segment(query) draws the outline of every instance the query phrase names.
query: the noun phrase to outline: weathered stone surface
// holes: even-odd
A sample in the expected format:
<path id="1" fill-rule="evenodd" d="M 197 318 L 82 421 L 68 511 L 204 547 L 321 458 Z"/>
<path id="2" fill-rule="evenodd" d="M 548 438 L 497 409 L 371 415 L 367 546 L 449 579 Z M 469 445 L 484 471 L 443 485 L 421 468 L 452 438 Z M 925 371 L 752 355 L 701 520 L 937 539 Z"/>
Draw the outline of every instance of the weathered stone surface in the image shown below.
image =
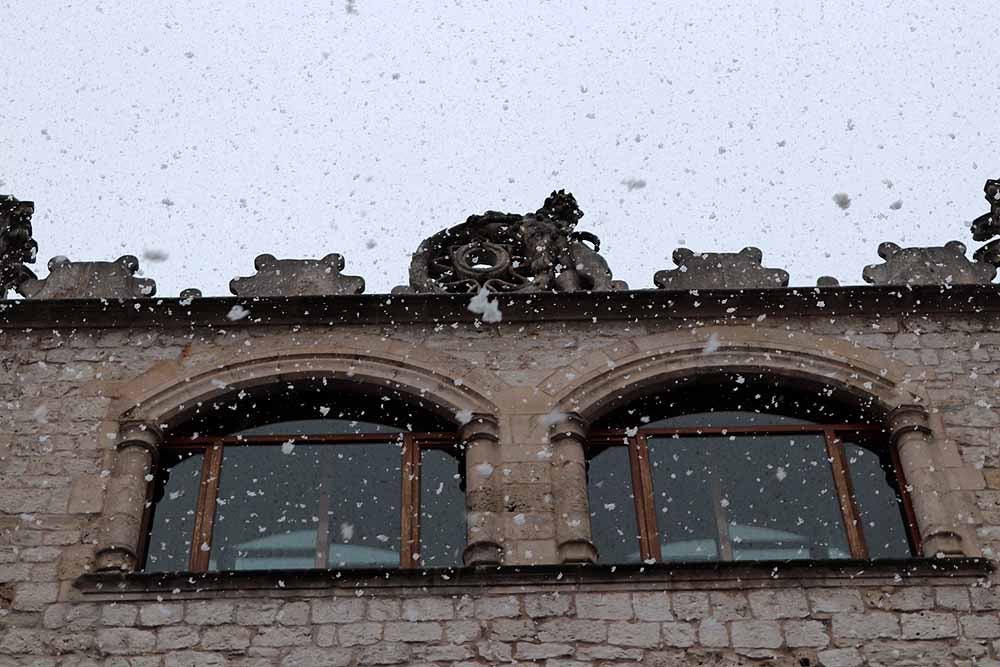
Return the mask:
<path id="1" fill-rule="evenodd" d="M 864 281 L 878 285 L 921 285 L 986 284 L 991 282 L 996 274 L 996 267 L 977 261 L 971 261 L 965 256 L 965 245 L 957 241 L 950 241 L 943 246 L 902 248 L 895 243 L 887 242 L 880 244 L 877 254 L 885 260 L 883 264 L 866 266 L 863 271 Z"/>
<path id="2" fill-rule="evenodd" d="M 573 291 L 586 290 L 602 291 L 628 289 L 624 283 L 612 280 L 612 274 L 605 260 L 599 255 L 600 241 L 594 234 L 573 231 L 583 214 L 572 195 L 563 191 L 552 192 L 538 211 L 524 215 L 490 212 L 469 217 L 465 223 L 443 231 L 423 241 L 412 258 L 409 285 L 395 288 L 392 293 L 447 292 L 454 293 L 477 293 L 481 288 L 493 292 Z"/>
<path id="3" fill-rule="evenodd" d="M 278 259 L 269 254 L 263 254 L 256 257 L 254 263 L 257 272 L 256 276 L 235 278 L 230 283 L 230 290 L 232 294 L 243 297 L 329 295 L 361 294 L 364 290 L 365 284 L 364 278 L 340 274 L 345 266 L 345 259 L 339 254 L 331 253 L 320 259 Z"/>
<path id="4" fill-rule="evenodd" d="M 732 642 L 734 647 L 751 648 L 777 648 L 783 643 L 780 623 L 773 621 L 732 621 L 731 626 Z"/>
<path id="5" fill-rule="evenodd" d="M 714 252 L 696 253 L 686 248 L 678 248 L 673 253 L 673 260 L 678 268 L 658 271 L 654 276 L 654 283 L 659 289 L 676 290 L 709 289 L 740 289 L 784 287 L 788 285 L 789 275 L 784 269 L 769 269 L 762 266 L 762 253 L 759 248 L 748 247 L 736 253 L 718 253 Z"/>
<path id="6" fill-rule="evenodd" d="M 153 297 L 156 291 L 156 284 L 152 279 L 134 277 L 139 268 L 138 258 L 126 254 L 113 262 L 102 261 L 72 262 L 63 256 L 54 258 L 48 262 L 49 275 L 44 279 L 31 278 L 21 283 L 17 290 L 28 299 L 64 299 L 87 298 L 122 299 Z"/>
<path id="7" fill-rule="evenodd" d="M 630 620 L 634 614 L 630 595 L 626 593 L 582 593 L 575 596 L 575 601 L 578 618 L 585 619 Z"/>

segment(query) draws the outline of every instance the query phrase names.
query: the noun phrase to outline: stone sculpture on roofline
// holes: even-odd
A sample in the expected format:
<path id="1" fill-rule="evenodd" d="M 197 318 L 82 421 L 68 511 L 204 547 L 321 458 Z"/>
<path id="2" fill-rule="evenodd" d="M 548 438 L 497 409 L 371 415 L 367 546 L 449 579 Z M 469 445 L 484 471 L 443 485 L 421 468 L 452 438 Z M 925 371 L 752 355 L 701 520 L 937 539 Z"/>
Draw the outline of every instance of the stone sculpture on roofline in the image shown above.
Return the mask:
<path id="1" fill-rule="evenodd" d="M 34 211 L 34 203 L 29 201 L 20 201 L 9 195 L 0 195 L 0 299 L 6 298 L 8 291 L 17 288 L 26 281 L 35 278 L 35 274 L 24 265 L 36 262 L 37 244 L 32 237 L 31 217 Z"/>
<path id="2" fill-rule="evenodd" d="M 487 211 L 425 239 L 411 258 L 409 284 L 392 289 L 393 294 L 475 294 L 483 290 L 494 293 L 601 292 L 628 290 L 628 284 L 615 279 L 600 251 L 600 240 L 594 234 L 575 230 L 583 215 L 572 193 L 554 190 L 535 213 L 521 214 Z M 109 299 L 149 298 L 155 294 L 155 281 L 138 276 L 138 258 L 128 254 L 114 261 L 72 262 L 61 256 L 49 261 L 50 274 L 41 280 L 25 265 L 34 263 L 38 247 L 32 236 L 33 203 L 0 194 L 0 300 L 12 289 L 28 299 L 100 298 Z M 973 239 L 988 242 L 969 259 L 964 244 L 953 240 L 941 246 L 903 248 L 891 242 L 880 243 L 878 251 L 885 263 L 864 267 L 863 280 L 876 285 L 927 285 L 990 284 L 1000 266 L 1000 180 L 987 180 L 984 191 L 991 210 L 972 222 Z M 749 246 L 738 252 L 695 252 L 681 247 L 672 253 L 676 267 L 656 272 L 654 285 L 661 290 L 731 290 L 787 288 L 790 276 L 784 269 L 763 267 L 761 250 Z M 236 278 L 229 284 L 233 294 L 242 297 L 351 296 L 364 292 L 364 278 L 343 274 L 345 259 L 335 252 L 318 259 L 279 259 L 266 253 L 255 258 L 256 276 Z M 200 290 L 186 289 L 181 296 L 186 304 L 201 296 Z M 834 288 L 840 284 L 835 278 L 821 277 L 818 287 Z"/>
<path id="3" fill-rule="evenodd" d="M 437 233 L 420 244 L 411 261 L 409 285 L 395 288 L 392 293 L 477 293 L 481 288 L 493 292 L 568 292 L 584 290 L 613 291 L 629 289 L 624 282 L 613 280 L 610 268 L 599 252 L 600 240 L 591 233 L 574 231 L 583 214 L 572 194 L 559 190 L 552 193 L 535 213 L 517 214 L 488 211 L 481 215 L 472 215 L 464 223 Z"/>

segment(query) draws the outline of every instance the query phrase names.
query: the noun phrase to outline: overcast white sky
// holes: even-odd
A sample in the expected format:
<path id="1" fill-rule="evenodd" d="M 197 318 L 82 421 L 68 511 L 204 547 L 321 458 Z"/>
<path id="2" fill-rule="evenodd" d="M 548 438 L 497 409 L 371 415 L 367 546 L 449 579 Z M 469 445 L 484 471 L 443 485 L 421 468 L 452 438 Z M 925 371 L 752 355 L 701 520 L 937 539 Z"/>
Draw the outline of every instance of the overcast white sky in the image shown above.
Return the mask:
<path id="1" fill-rule="evenodd" d="M 789 269 L 794 285 L 813 285 L 818 275 L 833 274 L 846 284 L 859 284 L 862 266 L 876 261 L 879 241 L 932 246 L 957 238 L 973 249 L 967 222 L 988 209 L 981 190 L 986 177 L 1000 177 L 1000 24 L 989 2 L 574 2 L 445 1 L 155 2 L 0 0 L 0 192 L 35 201 L 40 275 L 53 254 L 89 261 L 151 250 L 168 254 L 166 261 L 141 260 L 144 274 L 157 280 L 158 294 L 168 296 L 193 285 L 208 294 L 227 294 L 230 277 L 252 274 L 255 254 L 311 258 L 338 251 L 375 293 L 405 282 L 410 254 L 424 237 L 487 209 L 534 211 L 553 188 L 573 191 L 586 214 L 579 228 L 599 234 L 614 273 L 635 288 L 650 287 L 655 270 L 672 267 L 671 251 L 680 244 L 702 252 L 761 246 L 765 265 Z M 845 212 L 831 198 L 847 192 L 853 203 Z"/>

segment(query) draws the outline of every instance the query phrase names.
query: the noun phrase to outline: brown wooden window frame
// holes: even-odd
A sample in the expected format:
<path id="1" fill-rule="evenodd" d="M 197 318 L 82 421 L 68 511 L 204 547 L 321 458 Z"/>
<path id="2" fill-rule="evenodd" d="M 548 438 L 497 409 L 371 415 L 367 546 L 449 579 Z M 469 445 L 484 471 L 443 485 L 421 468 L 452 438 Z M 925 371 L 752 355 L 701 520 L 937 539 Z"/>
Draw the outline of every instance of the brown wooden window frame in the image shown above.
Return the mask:
<path id="1" fill-rule="evenodd" d="M 788 424 L 786 425 L 653 428 L 639 429 L 631 436 L 624 430 L 592 431 L 587 444 L 588 449 L 622 446 L 628 447 L 641 560 L 645 562 L 661 562 L 661 540 L 656 518 L 654 490 L 649 461 L 648 438 L 677 438 L 746 435 L 764 435 L 803 434 L 824 436 L 828 460 L 852 559 L 867 560 L 869 556 L 843 445 L 845 435 L 860 433 L 885 433 L 885 428 L 875 424 Z M 920 536 L 912 503 L 898 453 L 886 437 L 876 445 L 861 445 L 877 455 L 888 454 L 895 476 L 895 480 L 902 503 L 904 526 L 911 554 L 922 554 Z M 713 504 L 717 524 L 720 561 L 733 560 L 733 550 L 719 490 L 713 488 Z"/>
<path id="2" fill-rule="evenodd" d="M 255 446 L 283 444 L 325 444 L 362 447 L 369 444 L 402 443 L 400 472 L 401 494 L 401 516 L 400 569 L 424 569 L 417 556 L 420 550 L 421 464 L 424 450 L 445 450 L 461 458 L 461 444 L 456 434 L 436 432 L 388 433 L 283 435 L 211 436 L 167 440 L 162 446 L 163 450 L 202 454 L 202 466 L 188 563 L 189 571 L 199 573 L 208 572 L 220 481 L 225 472 L 222 466 L 224 447 L 229 446 Z M 328 523 L 320 521 L 317 530 L 317 544 L 316 569 L 328 569 L 327 563 L 329 544 Z M 142 540 L 139 561 L 145 566 L 155 505 L 150 500 L 145 510 L 142 523 Z M 322 495 L 318 500 L 321 515 L 325 513 Z M 203 543 L 209 546 L 205 551 L 200 548 Z M 150 488 L 157 483 L 158 479 L 150 483 Z"/>

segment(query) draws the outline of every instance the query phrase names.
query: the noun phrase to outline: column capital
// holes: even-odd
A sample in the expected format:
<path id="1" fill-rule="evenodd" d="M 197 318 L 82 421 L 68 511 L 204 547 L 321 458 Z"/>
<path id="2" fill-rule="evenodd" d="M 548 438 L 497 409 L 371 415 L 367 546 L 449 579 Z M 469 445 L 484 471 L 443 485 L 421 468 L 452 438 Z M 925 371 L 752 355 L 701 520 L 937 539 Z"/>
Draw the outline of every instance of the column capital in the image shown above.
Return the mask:
<path id="1" fill-rule="evenodd" d="M 480 440 L 487 440 L 495 442 L 499 442 L 499 423 L 496 417 L 492 414 L 480 413 L 474 413 L 471 419 L 460 427 L 458 431 L 458 435 L 461 441 L 470 442 Z"/>
<path id="2" fill-rule="evenodd" d="M 915 404 L 904 404 L 895 408 L 887 415 L 886 424 L 890 433 L 890 439 L 894 446 L 902 435 L 913 432 L 928 434 L 932 432 L 928 424 L 929 412 L 923 405 Z"/>
<path id="3" fill-rule="evenodd" d="M 138 447 L 143 448 L 155 455 L 164 440 L 162 431 L 157 424 L 146 421 L 126 421 L 120 425 L 115 448 L 120 451 L 130 447 Z"/>
<path id="4" fill-rule="evenodd" d="M 550 443 L 556 443 L 563 440 L 574 440 L 582 445 L 586 444 L 589 431 L 589 424 L 582 416 L 575 412 L 571 412 L 561 414 L 559 419 L 551 423 L 548 435 Z"/>

